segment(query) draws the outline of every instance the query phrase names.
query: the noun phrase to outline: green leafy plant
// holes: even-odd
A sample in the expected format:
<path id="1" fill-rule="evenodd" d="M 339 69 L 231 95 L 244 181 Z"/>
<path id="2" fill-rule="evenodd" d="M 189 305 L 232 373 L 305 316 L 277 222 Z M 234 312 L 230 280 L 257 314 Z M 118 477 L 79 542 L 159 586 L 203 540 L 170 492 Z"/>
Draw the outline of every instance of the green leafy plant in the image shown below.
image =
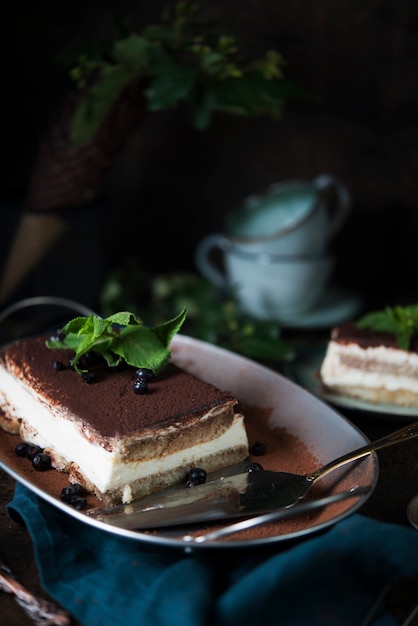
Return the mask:
<path id="1" fill-rule="evenodd" d="M 186 311 L 184 308 L 179 315 L 169 321 L 154 327 L 145 326 L 140 318 L 133 313 L 125 311 L 113 314 L 105 318 L 94 315 L 86 317 L 77 317 L 69 321 L 62 329 L 59 337 L 51 338 L 45 342 L 48 348 L 75 350 L 75 355 L 72 361 L 72 365 L 79 374 L 83 371 L 77 364 L 82 356 L 88 352 L 93 351 L 102 355 L 106 360 L 109 366 L 114 367 L 122 363 L 137 367 L 142 367 L 150 369 L 156 374 L 166 366 L 170 358 L 169 345 L 173 337 L 180 329 L 186 317 Z"/>
<path id="2" fill-rule="evenodd" d="M 276 320 L 257 320 L 240 312 L 232 293 L 228 294 L 220 293 L 207 281 L 194 273 L 182 272 L 151 276 L 141 271 L 134 264 L 126 268 L 117 268 L 108 273 L 101 293 L 101 308 L 105 314 L 119 307 L 129 306 L 130 310 L 136 311 L 139 302 L 150 318 L 157 320 L 169 318 L 174 311 L 187 308 L 187 318 L 182 328 L 183 332 L 193 337 L 234 351 L 245 356 L 266 362 L 280 362 L 289 360 L 295 356 L 295 350 L 282 336 L 282 328 Z"/>
<path id="3" fill-rule="evenodd" d="M 236 37 L 222 30 L 216 30 L 201 18 L 202 9 L 197 2 L 181 1 L 165 9 L 160 24 L 149 25 L 141 33 L 120 31 L 112 42 L 100 42 L 95 48 L 90 43 L 83 46 L 76 44 L 65 56 L 73 60 L 70 75 L 84 93 L 73 119 L 71 133 L 73 143 L 76 147 L 89 141 L 124 90 L 137 80 L 142 84 L 146 111 L 157 111 L 172 108 L 181 103 L 188 105 L 194 127 L 203 130 L 209 126 L 212 114 L 216 110 L 239 115 L 267 115 L 276 120 L 281 118 L 285 101 L 289 98 L 302 96 L 303 90 L 283 77 L 283 69 L 286 64 L 284 57 L 275 50 L 268 50 L 262 57 L 251 60 L 246 59 L 239 50 Z"/>
<path id="4" fill-rule="evenodd" d="M 356 323 L 358 328 L 370 329 L 379 332 L 394 334 L 401 349 L 408 350 L 411 344 L 411 340 L 414 334 L 418 333 L 418 305 L 404 306 L 387 307 L 383 310 L 379 311 L 370 312 L 359 319 Z"/>

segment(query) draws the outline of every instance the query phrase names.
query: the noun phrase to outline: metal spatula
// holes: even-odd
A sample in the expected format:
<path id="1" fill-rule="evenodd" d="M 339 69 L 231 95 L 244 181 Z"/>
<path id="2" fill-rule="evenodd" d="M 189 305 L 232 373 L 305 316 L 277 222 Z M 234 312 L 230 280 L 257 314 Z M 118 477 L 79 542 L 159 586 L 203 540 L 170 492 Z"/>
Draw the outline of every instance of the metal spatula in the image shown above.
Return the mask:
<path id="1" fill-rule="evenodd" d="M 241 473 L 221 477 L 190 489 L 178 486 L 138 500 L 131 504 L 91 510 L 87 513 L 101 521 L 127 529 L 139 529 L 164 527 L 223 519 L 256 515 L 292 506 L 306 496 L 315 481 L 332 471 L 382 448 L 408 441 L 418 436 L 418 421 L 334 460 L 317 470 L 305 475 L 263 470 L 254 472 L 245 472 L 241 467 Z"/>

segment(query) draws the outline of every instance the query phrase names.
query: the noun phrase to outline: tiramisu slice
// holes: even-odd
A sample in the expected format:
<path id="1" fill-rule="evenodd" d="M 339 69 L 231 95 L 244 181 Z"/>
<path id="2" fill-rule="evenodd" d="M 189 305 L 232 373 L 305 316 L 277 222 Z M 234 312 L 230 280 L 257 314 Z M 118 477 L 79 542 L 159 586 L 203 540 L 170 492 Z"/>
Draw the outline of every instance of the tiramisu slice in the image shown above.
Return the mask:
<path id="1" fill-rule="evenodd" d="M 248 455 L 248 444 L 243 415 L 235 411 L 238 401 L 227 391 L 222 391 L 168 362 L 154 375 L 150 369 L 126 364 L 110 367 L 105 358 L 100 357 L 86 364 L 86 357 L 91 353 L 84 353 L 74 366 L 74 350 L 46 347 L 45 337 L 34 337 L 11 344 L 0 356 L 0 407 L 2 412 L 1 425 L 5 430 L 19 434 L 23 440 L 40 446 L 51 457 L 53 467 L 69 473 L 69 482 L 80 483 L 106 503 L 122 502 L 129 503 L 134 498 L 149 494 L 184 480 L 189 470 L 198 467 L 210 472 L 244 460 Z"/>
<path id="2" fill-rule="evenodd" d="M 418 338 L 417 334 L 418 307 L 389 307 L 385 310 L 368 314 L 359 320 L 346 323 L 332 329 L 325 356 L 320 369 L 320 379 L 327 390 L 332 393 L 340 394 L 373 403 L 386 403 L 405 406 L 418 406 Z"/>

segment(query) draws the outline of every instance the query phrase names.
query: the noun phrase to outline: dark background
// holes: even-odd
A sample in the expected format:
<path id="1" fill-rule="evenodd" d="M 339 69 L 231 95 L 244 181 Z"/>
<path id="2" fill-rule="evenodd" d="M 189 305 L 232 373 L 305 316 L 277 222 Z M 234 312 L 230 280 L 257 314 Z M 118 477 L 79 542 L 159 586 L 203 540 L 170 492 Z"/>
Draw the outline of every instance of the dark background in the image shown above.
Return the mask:
<path id="1" fill-rule="evenodd" d="M 290 178 L 308 179 L 327 171 L 341 177 L 351 192 L 353 205 L 350 220 L 334 245 L 337 258 L 334 282 L 363 294 L 376 304 L 396 304 L 398 300 L 418 302 L 415 279 L 418 267 L 418 158 L 417 85 L 418 37 L 418 3 L 414 0 L 388 0 L 361 2 L 346 0 L 226 0 L 210 3 L 246 50 L 260 54 L 270 47 L 278 50 L 287 58 L 286 76 L 317 96 L 313 99 L 288 103 L 282 122 L 274 123 L 266 119 L 238 119 L 217 114 L 208 132 L 194 131 L 184 110 L 152 114 L 138 127 L 112 165 L 96 209 L 75 214 L 70 235 L 54 249 L 25 286 L 26 292 L 68 294 L 76 282 L 71 295 L 85 299 L 93 280 L 99 285 L 108 269 L 134 261 L 142 269 L 160 272 L 194 269 L 193 253 L 198 240 L 209 231 L 221 228 L 225 214 L 239 205 L 247 195 L 263 191 L 269 184 Z M 67 86 L 67 77 L 54 56 L 77 37 L 102 37 L 109 27 L 107 10 L 113 9 L 134 20 L 140 29 L 147 23 L 158 21 L 164 2 L 83 2 L 59 3 L 46 0 L 21 6 L 18 2 L 6 10 L 1 108 L 1 134 L 4 159 L 0 179 L 4 221 L 2 251 L 4 255 L 26 191 L 40 135 Z"/>

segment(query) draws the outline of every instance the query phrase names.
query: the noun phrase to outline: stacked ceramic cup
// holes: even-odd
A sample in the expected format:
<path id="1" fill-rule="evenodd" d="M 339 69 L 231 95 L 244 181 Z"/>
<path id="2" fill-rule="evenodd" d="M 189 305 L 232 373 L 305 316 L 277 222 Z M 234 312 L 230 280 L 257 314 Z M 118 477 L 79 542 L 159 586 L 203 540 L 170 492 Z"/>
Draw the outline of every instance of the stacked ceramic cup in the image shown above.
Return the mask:
<path id="1" fill-rule="evenodd" d="M 217 287 L 227 290 L 234 294 L 241 310 L 258 319 L 286 319 L 293 315 L 303 314 L 313 309 L 329 285 L 334 266 L 334 259 L 330 243 L 346 222 L 351 206 L 349 193 L 345 185 L 334 175 L 322 174 L 310 182 L 295 180 L 278 183 L 269 187 L 263 195 L 249 197 L 241 208 L 227 217 L 225 233 L 212 233 L 199 242 L 195 255 L 196 266 L 200 273 Z M 219 264 L 219 253 L 223 259 Z"/>

